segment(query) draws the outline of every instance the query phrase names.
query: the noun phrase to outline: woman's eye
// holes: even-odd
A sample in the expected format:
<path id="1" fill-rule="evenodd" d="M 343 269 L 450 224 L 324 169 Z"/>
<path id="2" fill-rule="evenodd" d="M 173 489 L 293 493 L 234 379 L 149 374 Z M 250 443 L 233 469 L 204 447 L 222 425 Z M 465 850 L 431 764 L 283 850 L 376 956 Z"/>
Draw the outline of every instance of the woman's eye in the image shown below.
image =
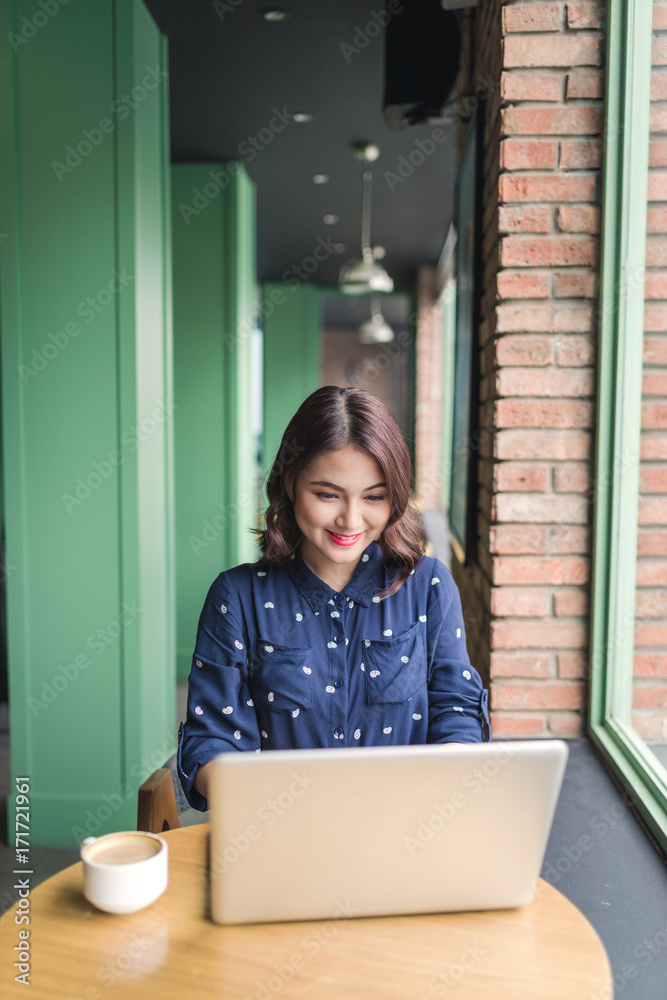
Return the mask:
<path id="1" fill-rule="evenodd" d="M 386 499 L 387 498 L 383 495 L 371 495 L 365 498 L 368 500 L 375 501 L 382 501 Z"/>
<path id="2" fill-rule="evenodd" d="M 321 492 L 317 492 L 317 496 L 321 498 L 328 499 L 330 499 L 335 498 L 336 494 Z"/>

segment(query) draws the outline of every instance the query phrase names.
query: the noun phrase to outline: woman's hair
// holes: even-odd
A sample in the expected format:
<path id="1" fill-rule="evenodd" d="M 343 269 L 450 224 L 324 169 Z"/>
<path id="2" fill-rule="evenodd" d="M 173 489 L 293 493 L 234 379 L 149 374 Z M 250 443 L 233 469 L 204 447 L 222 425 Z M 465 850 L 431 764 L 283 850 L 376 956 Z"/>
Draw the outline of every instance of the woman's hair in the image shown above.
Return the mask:
<path id="1" fill-rule="evenodd" d="M 287 426 L 266 484 L 268 503 L 265 529 L 258 532 L 262 563 L 288 567 L 302 537 L 294 513 L 291 497 L 297 477 L 314 459 L 325 453 L 352 446 L 375 458 L 383 471 L 391 513 L 386 526 L 378 540 L 386 563 L 397 571 L 383 596 L 388 596 L 398 590 L 425 552 L 426 540 L 421 518 L 414 506 L 411 490 L 411 460 L 400 430 L 387 406 L 379 398 L 364 390 L 352 387 L 325 386 L 312 393 L 301 405 Z"/>

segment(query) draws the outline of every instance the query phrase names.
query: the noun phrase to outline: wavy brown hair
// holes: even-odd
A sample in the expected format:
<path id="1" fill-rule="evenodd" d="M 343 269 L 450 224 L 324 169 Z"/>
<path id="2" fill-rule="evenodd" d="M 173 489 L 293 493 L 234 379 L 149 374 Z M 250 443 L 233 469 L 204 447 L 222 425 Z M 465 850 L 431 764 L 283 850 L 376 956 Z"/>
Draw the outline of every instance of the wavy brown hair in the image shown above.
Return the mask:
<path id="1" fill-rule="evenodd" d="M 409 453 L 399 428 L 387 406 L 378 398 L 365 390 L 352 387 L 325 386 L 312 393 L 299 407 L 286 429 L 266 483 L 268 506 L 265 516 L 266 527 L 258 533 L 262 564 L 288 567 L 302 537 L 295 517 L 290 493 L 298 476 L 314 459 L 324 453 L 352 446 L 374 457 L 382 469 L 391 508 L 390 517 L 378 541 L 387 565 L 396 570 L 390 584 L 382 596 L 389 596 L 397 591 L 420 560 L 426 548 L 426 539 L 421 518 L 415 507 L 411 488 L 412 468 Z"/>

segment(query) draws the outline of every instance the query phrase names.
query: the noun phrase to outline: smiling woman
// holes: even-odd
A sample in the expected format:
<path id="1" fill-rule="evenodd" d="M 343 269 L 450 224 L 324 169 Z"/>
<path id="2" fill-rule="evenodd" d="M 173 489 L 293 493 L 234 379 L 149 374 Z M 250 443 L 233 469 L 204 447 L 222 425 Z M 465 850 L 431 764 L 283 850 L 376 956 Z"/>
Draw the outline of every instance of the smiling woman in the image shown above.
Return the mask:
<path id="1" fill-rule="evenodd" d="M 411 496 L 411 462 L 402 434 L 384 403 L 362 389 L 325 386 L 306 399 L 288 425 L 267 482 L 266 528 L 260 532 L 261 560 L 221 573 L 210 589 L 201 615 L 189 683 L 187 721 L 179 730 L 178 775 L 192 807 L 207 809 L 207 762 L 224 751 L 299 748 L 478 742 L 488 738 L 487 693 L 468 657 L 461 604 L 452 576 L 440 561 L 424 555 L 425 535 Z"/>

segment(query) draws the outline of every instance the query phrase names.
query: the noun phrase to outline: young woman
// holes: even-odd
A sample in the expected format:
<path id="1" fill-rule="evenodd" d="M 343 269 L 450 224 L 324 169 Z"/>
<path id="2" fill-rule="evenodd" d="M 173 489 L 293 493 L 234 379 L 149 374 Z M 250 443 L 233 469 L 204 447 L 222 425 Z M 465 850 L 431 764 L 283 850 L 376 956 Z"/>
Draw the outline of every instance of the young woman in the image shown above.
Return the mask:
<path id="1" fill-rule="evenodd" d="M 261 560 L 222 572 L 211 586 L 201 614 L 189 682 L 187 720 L 179 729 L 178 771 L 187 798 L 195 809 L 207 809 L 207 761 L 224 751 L 481 741 L 488 737 L 487 693 L 469 660 L 459 595 L 451 574 L 438 559 L 424 557 L 425 536 L 410 496 L 411 462 L 399 429 L 386 405 L 365 390 L 326 386 L 309 395 L 288 425 L 267 482 L 266 528 L 260 535 Z"/>

